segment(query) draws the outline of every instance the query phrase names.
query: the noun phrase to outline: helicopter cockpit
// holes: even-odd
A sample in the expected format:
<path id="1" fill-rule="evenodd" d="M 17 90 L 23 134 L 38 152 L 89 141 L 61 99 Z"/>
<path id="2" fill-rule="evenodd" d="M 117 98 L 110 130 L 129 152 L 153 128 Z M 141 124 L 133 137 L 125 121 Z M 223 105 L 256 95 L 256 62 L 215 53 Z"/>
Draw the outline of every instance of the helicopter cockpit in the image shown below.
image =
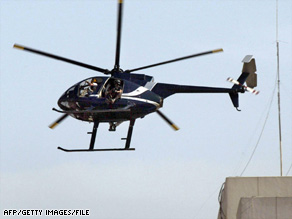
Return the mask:
<path id="1" fill-rule="evenodd" d="M 113 103 L 120 98 L 123 92 L 124 88 L 124 81 L 120 79 L 112 78 L 96 77 L 92 77 L 94 78 L 89 78 L 83 81 L 78 84 L 78 91 L 77 93 L 79 98 L 88 97 L 104 98 L 106 99 L 108 103 Z"/>
<path id="2" fill-rule="evenodd" d="M 92 96 L 99 97 L 99 91 L 101 88 L 104 82 L 104 79 L 101 77 L 93 77 L 95 78 L 90 78 L 85 80 L 80 83 L 79 82 L 78 97 L 87 97 Z"/>

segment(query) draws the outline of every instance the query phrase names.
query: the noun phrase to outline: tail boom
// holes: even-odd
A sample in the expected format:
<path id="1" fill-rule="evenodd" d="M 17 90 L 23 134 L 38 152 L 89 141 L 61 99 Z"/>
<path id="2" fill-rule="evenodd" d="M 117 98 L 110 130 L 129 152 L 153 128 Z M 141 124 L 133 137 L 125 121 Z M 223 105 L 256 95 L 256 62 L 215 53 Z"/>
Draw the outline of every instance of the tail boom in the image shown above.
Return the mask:
<path id="1" fill-rule="evenodd" d="M 233 88 L 222 88 L 212 87 L 194 86 L 182 85 L 170 84 L 160 83 L 156 83 L 154 87 L 150 90 L 155 93 L 164 99 L 174 94 L 179 93 L 233 93 L 242 92 L 242 88 L 235 89 Z"/>

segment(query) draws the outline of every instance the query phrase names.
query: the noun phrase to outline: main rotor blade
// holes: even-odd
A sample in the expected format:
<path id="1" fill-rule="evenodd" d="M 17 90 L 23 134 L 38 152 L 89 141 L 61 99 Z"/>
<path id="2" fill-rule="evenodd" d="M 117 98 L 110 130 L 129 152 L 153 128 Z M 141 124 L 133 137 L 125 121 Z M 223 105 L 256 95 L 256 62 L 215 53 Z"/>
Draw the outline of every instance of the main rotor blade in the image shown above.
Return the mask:
<path id="1" fill-rule="evenodd" d="M 186 56 L 179 58 L 174 59 L 167 61 L 162 62 L 155 64 L 149 65 L 142 67 L 128 70 L 125 72 L 131 72 L 140 70 L 149 68 L 154 67 L 161 65 L 168 64 L 170 63 L 179 61 L 187 59 L 196 57 L 205 55 L 219 52 L 221 52 L 224 50 L 221 48 L 219 49 L 218 49 L 210 51 L 199 53 L 187 56 Z"/>
<path id="2" fill-rule="evenodd" d="M 117 69 L 119 69 L 120 65 L 120 53 L 121 41 L 121 37 L 122 21 L 123 4 L 123 0 L 118 0 L 118 14 L 117 31 L 117 36 L 116 49 L 115 66 L 114 68 Z"/>
<path id="3" fill-rule="evenodd" d="M 15 44 L 14 45 L 13 47 L 19 49 L 34 53 L 48 57 L 62 61 L 76 65 L 86 68 L 96 71 L 101 72 L 105 74 L 109 74 L 110 73 L 109 70 L 105 69 L 90 65 L 76 61 L 66 58 L 52 54 L 41 51 L 26 47 L 25 47 L 21 45 Z"/>
<path id="4" fill-rule="evenodd" d="M 156 112 L 171 126 L 175 131 L 179 130 L 179 127 L 178 127 L 170 120 L 160 111 L 158 109 Z"/>
<path id="5" fill-rule="evenodd" d="M 59 124 L 66 118 L 67 118 L 69 114 L 65 114 L 62 116 L 50 125 L 49 124 L 49 128 L 53 129 Z"/>

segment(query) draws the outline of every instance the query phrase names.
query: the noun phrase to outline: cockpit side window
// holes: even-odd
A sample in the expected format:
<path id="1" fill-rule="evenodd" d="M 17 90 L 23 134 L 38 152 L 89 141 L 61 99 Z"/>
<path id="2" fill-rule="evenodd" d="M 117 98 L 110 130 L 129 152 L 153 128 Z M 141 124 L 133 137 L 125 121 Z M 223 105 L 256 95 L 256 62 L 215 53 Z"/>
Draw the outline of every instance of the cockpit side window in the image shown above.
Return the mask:
<path id="1" fill-rule="evenodd" d="M 97 96 L 98 98 L 98 92 L 102 86 L 103 82 L 103 79 L 101 78 L 89 78 L 89 79 L 82 81 L 79 85 L 78 97 L 82 97 Z"/>

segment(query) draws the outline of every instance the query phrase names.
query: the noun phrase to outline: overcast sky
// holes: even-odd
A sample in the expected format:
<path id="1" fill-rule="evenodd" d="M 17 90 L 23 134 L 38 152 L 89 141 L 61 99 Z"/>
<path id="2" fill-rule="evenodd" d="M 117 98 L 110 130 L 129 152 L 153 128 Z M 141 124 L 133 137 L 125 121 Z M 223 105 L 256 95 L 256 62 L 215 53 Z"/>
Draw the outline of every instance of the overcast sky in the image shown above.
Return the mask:
<path id="1" fill-rule="evenodd" d="M 10 1 L 0 0 L 0 59 L 1 107 L 0 204 L 1 216 L 4 209 L 90 209 L 90 218 L 164 218 L 216 218 L 219 208 L 217 197 L 222 184 L 227 176 L 240 176 L 258 142 L 272 98 L 273 102 L 266 125 L 252 160 L 242 175 L 247 176 L 279 176 L 280 171 L 276 93 L 273 95 L 276 79 L 276 1 L 210 1 L 196 0 L 125 1 L 122 33 L 121 68 L 125 70 L 200 52 L 223 48 L 223 52 L 141 71 L 139 73 L 154 76 L 157 82 L 204 86 L 231 87 L 226 77 L 238 78 L 242 69 L 242 60 L 245 55 L 254 55 L 257 66 L 259 95 L 240 94 L 240 113 L 233 107 L 228 94 L 177 94 L 166 99 L 162 111 L 181 128 L 176 133 L 155 113 L 136 121 L 131 144 L 137 151 L 121 152 L 67 153 L 57 150 L 57 146 L 68 148 L 88 148 L 92 124 L 75 120 L 70 117 L 53 131 L 47 126 L 61 115 L 50 109 L 57 106 L 57 100 L 70 86 L 88 77 L 102 75 L 93 71 L 12 48 L 14 43 L 20 44 L 104 68 L 112 69 L 114 64 L 116 36 L 117 1 L 76 1 Z M 287 174 L 292 158 L 292 102 L 291 98 L 292 66 L 292 1 L 279 0 L 279 25 L 283 159 L 283 174 Z M 100 124 L 97 135 L 96 148 L 121 147 L 125 144 L 119 139 L 126 136 L 129 123 L 122 123 L 115 133 L 108 132 L 108 124 Z"/>

